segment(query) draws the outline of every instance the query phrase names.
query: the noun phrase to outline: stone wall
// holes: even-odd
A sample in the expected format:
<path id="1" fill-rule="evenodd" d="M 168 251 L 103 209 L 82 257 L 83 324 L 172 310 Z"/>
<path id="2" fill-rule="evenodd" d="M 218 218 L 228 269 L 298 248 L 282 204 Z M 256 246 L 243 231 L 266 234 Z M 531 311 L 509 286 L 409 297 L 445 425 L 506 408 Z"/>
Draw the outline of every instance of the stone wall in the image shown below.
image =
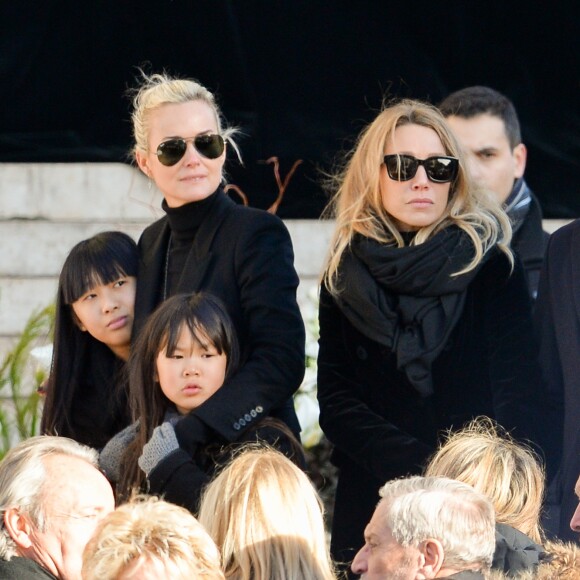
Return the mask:
<path id="1" fill-rule="evenodd" d="M 137 170 L 127 165 L 110 163 L 96 164 L 44 164 L 40 163 L 20 164 L 0 164 L 0 237 L 2 248 L 0 255 L 0 360 L 19 334 L 31 313 L 51 303 L 55 295 L 57 278 L 62 264 L 69 250 L 75 243 L 100 231 L 118 229 L 138 237 L 143 228 L 163 214 L 160 208 L 161 196 L 155 189 L 149 189 L 147 179 Z M 301 279 L 299 298 L 301 305 L 306 305 L 308 292 L 315 286 L 331 236 L 332 223 L 313 220 L 286 220 L 292 238 L 295 252 L 295 264 Z M 546 220 L 545 228 L 552 231 L 566 222 Z"/>
<path id="2" fill-rule="evenodd" d="M 31 313 L 54 301 L 59 271 L 68 252 L 75 243 L 100 231 L 115 229 L 125 231 L 137 239 L 143 228 L 162 215 L 160 193 L 148 188 L 148 182 L 138 170 L 123 164 L 32 164 L 0 164 L 0 238 L 2 246 L 0 257 L 0 360 L 22 330 Z M 330 239 L 332 224 L 309 220 L 287 220 L 286 224 L 292 237 L 295 253 L 295 265 L 300 276 L 299 301 L 303 303 L 308 300 L 307 294 L 316 283 Z"/>

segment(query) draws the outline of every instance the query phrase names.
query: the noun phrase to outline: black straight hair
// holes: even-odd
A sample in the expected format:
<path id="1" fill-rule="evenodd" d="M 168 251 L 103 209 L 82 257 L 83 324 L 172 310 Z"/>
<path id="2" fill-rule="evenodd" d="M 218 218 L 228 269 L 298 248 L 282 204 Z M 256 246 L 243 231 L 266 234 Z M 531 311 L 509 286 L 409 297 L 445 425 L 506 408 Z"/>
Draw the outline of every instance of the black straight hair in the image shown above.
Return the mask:
<path id="1" fill-rule="evenodd" d="M 137 277 L 138 261 L 138 254 L 136 242 L 128 235 L 119 231 L 106 231 L 97 234 L 76 244 L 68 254 L 60 272 L 56 302 L 52 363 L 46 389 L 46 395 L 41 422 L 41 433 L 77 438 L 72 407 L 73 400 L 79 387 L 81 376 L 87 372 L 87 362 L 91 353 L 97 351 L 103 356 L 109 358 L 111 373 L 116 367 L 114 353 L 100 343 L 87 332 L 82 332 L 78 326 L 71 305 L 88 291 L 97 286 L 108 284 L 126 276 Z"/>
<path id="2" fill-rule="evenodd" d="M 510 146 L 513 149 L 522 142 L 520 124 L 515 107 L 510 99 L 501 93 L 489 87 L 483 86 L 473 86 L 461 89 L 450 94 L 439 104 L 439 108 L 444 117 L 455 116 L 466 119 L 485 114 L 497 117 L 503 122 Z"/>

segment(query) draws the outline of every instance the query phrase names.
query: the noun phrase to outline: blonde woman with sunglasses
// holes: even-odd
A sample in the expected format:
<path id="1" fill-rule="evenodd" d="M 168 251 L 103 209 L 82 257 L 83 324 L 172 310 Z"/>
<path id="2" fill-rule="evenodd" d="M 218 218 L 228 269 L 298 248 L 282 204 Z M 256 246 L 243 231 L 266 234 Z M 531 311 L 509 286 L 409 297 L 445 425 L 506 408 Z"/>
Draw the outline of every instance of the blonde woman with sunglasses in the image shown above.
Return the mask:
<path id="1" fill-rule="evenodd" d="M 418 472 L 437 445 L 438 433 L 483 414 L 494 418 L 518 437 L 530 437 L 543 390 L 533 342 L 530 305 L 523 268 L 509 249 L 511 230 L 508 219 L 490 193 L 474 190 L 461 150 L 441 114 L 430 105 L 408 99 L 382 110 L 361 134 L 344 167 L 333 181 L 334 196 L 328 212 L 337 222 L 323 278 L 320 302 L 320 347 L 318 363 L 318 392 L 321 409 L 320 424 L 334 446 L 333 462 L 340 468 L 331 542 L 334 558 L 347 564 L 364 542 L 363 530 L 372 515 L 379 486 L 389 479 Z"/>
<path id="2" fill-rule="evenodd" d="M 202 405 L 177 423 L 175 429 L 180 446 L 194 455 L 197 447 L 219 436 L 229 442 L 237 441 L 247 429 L 266 416 L 276 415 L 298 435 L 299 426 L 292 402 L 292 395 L 300 385 L 304 372 L 304 326 L 296 300 L 298 278 L 293 265 L 293 249 L 287 229 L 279 218 L 264 211 L 236 204 L 225 194 L 223 169 L 228 151 L 239 152 L 234 141 L 235 129 L 226 126 L 214 95 L 195 80 L 174 78 L 163 73 L 144 77 L 134 96 L 132 118 L 135 141 L 134 156 L 139 168 L 163 194 L 162 207 L 166 215 L 145 229 L 138 243 L 140 257 L 139 270 L 140 284 L 136 295 L 134 334 L 140 334 L 146 318 L 160 302 L 175 294 L 205 291 L 221 299 L 234 324 L 242 348 L 240 369 L 226 380 L 222 388 Z"/>

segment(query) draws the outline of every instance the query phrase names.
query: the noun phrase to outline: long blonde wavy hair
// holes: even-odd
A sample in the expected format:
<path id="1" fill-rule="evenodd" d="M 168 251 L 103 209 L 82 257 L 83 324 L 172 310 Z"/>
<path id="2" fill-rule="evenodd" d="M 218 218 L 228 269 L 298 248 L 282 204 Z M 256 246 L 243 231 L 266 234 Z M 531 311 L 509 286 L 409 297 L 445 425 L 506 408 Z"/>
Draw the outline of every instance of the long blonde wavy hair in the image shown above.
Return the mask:
<path id="1" fill-rule="evenodd" d="M 404 241 L 393 220 L 383 206 L 380 189 L 380 172 L 388 141 L 393 142 L 396 128 L 412 124 L 429 128 L 435 131 L 439 137 L 447 155 L 459 158 L 458 175 L 451 184 L 447 206 L 442 216 L 432 224 L 419 229 L 411 244 L 416 245 L 423 243 L 445 228 L 454 225 L 465 231 L 473 243 L 475 258 L 454 276 L 468 272 L 477 266 L 487 251 L 497 244 L 513 263 L 513 257 L 509 248 L 512 230 L 509 219 L 491 192 L 476 189 L 468 173 L 463 151 L 440 112 L 434 106 L 415 100 L 403 100 L 393 105 L 385 107 L 361 133 L 352 151 L 347 154 L 343 168 L 330 178 L 327 185 L 335 193 L 324 213 L 325 217 L 335 218 L 336 224 L 323 277 L 331 293 L 338 294 L 338 270 L 343 253 L 349 246 L 357 233 L 381 243 L 403 247 Z"/>

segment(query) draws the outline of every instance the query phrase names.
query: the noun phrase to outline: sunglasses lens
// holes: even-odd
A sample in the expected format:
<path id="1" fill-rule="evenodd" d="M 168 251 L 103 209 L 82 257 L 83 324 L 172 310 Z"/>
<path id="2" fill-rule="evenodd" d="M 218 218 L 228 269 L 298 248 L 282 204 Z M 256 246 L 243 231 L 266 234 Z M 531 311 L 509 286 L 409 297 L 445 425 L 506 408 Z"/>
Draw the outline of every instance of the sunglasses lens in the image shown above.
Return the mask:
<path id="1" fill-rule="evenodd" d="M 172 166 L 179 162 L 183 157 L 186 151 L 187 145 L 183 139 L 171 139 L 160 143 L 157 149 L 157 156 L 160 162 L 161 163 L 166 166 Z"/>
<path id="2" fill-rule="evenodd" d="M 172 166 L 178 163 L 182 159 L 186 152 L 187 148 L 187 141 L 183 139 L 169 139 L 161 143 L 157 149 L 157 156 L 160 162 L 166 166 Z M 215 159 L 221 156 L 225 147 L 224 139 L 219 135 L 215 134 L 204 134 L 198 136 L 193 140 L 194 146 L 198 153 L 209 159 Z"/>
<path id="3" fill-rule="evenodd" d="M 456 177 L 458 169 L 458 161 L 456 158 L 443 156 L 439 157 L 431 157 L 425 160 L 421 160 L 409 155 L 395 154 L 393 155 L 385 155 L 384 160 L 388 174 L 391 179 L 399 181 L 406 181 L 412 179 L 417 172 L 419 165 L 423 165 L 428 178 L 433 182 L 442 183 L 450 182 Z"/>
<path id="4" fill-rule="evenodd" d="M 384 159 L 388 174 L 391 179 L 399 181 L 406 181 L 413 178 L 418 168 L 418 162 L 414 157 L 396 154 L 394 155 L 387 155 Z"/>
<path id="5" fill-rule="evenodd" d="M 442 183 L 452 181 L 455 177 L 457 173 L 458 163 L 457 159 L 445 157 L 433 157 L 425 160 L 425 168 L 429 178 L 433 181 Z"/>
<path id="6" fill-rule="evenodd" d="M 195 138 L 194 143 L 196 150 L 205 157 L 209 159 L 215 159 L 221 156 L 224 150 L 224 140 L 219 134 L 205 134 L 204 135 L 200 135 Z"/>

